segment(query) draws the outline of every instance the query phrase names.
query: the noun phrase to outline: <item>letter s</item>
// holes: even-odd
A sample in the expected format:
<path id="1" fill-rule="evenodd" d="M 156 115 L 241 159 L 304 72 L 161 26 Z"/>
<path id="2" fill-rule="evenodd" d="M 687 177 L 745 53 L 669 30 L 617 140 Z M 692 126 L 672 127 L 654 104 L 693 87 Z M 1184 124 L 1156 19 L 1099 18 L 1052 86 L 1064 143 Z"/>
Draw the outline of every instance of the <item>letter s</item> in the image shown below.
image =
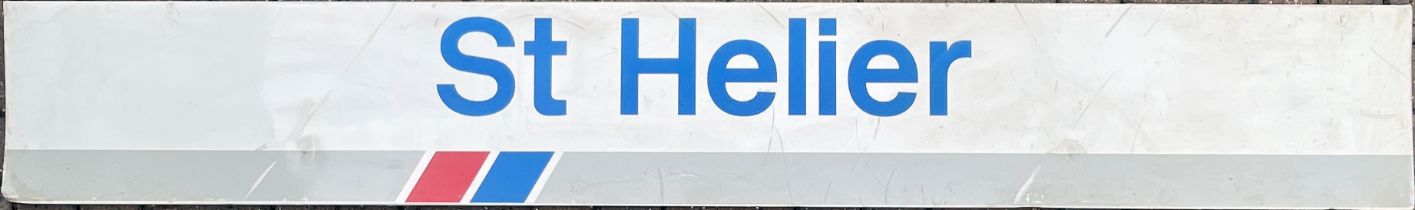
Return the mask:
<path id="1" fill-rule="evenodd" d="M 511 34 L 505 25 L 493 19 L 482 17 L 469 17 L 457 21 L 448 26 L 441 39 L 440 49 L 443 60 L 451 67 L 457 70 L 491 77 L 497 83 L 497 90 L 493 96 L 483 101 L 474 101 L 461 96 L 457 91 L 454 84 L 437 84 L 437 92 L 442 102 L 450 109 L 462 115 L 475 116 L 481 116 L 493 114 L 505 108 L 509 103 L 514 94 L 514 78 L 510 70 L 505 64 L 492 59 L 464 54 L 460 51 L 458 44 L 461 37 L 466 34 L 476 32 L 486 33 L 494 38 L 498 47 L 513 47 L 515 43 Z"/>

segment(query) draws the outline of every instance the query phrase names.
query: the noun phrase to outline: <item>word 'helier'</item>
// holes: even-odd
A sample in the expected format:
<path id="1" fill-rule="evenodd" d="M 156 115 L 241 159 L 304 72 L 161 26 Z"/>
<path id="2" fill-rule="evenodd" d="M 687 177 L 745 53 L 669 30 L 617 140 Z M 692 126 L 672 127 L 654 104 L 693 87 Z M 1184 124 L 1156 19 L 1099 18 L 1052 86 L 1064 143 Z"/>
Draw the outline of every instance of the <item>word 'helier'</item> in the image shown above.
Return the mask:
<path id="1" fill-rule="evenodd" d="M 497 88 L 493 96 L 485 100 L 471 100 L 461 96 L 453 84 L 437 84 L 437 92 L 443 103 L 454 112 L 470 116 L 483 116 L 497 113 L 508 105 L 514 95 L 515 81 L 510 69 L 503 63 L 493 59 L 464 54 L 457 48 L 460 37 L 470 33 L 484 33 L 491 36 L 498 47 L 514 47 L 513 36 L 505 25 L 494 19 L 482 17 L 468 17 L 448 25 L 441 39 L 441 54 L 445 62 L 455 70 L 488 76 L 495 80 Z M 621 77 L 620 114 L 625 115 L 638 115 L 639 76 L 645 74 L 670 74 L 678 76 L 678 115 L 696 115 L 695 77 L 696 57 L 696 18 L 682 18 L 678 20 L 678 58 L 644 58 L 639 55 L 639 18 L 622 18 L 621 23 Z M 899 92 L 891 99 L 877 99 L 868 94 L 867 83 L 918 83 L 918 66 L 911 53 L 903 44 L 889 40 L 874 40 L 861 45 L 847 63 L 846 88 L 853 103 L 866 113 L 877 116 L 893 116 L 905 112 L 915 102 L 916 92 Z M 775 98 L 775 92 L 760 91 L 748 99 L 740 100 L 729 95 L 726 87 L 727 83 L 778 83 L 775 59 L 766 46 L 756 41 L 741 39 L 728 42 L 717 48 L 708 62 L 706 84 L 710 98 L 719 109 L 729 114 L 740 116 L 757 115 L 769 108 Z M 534 107 L 540 114 L 554 116 L 565 115 L 566 100 L 556 99 L 550 94 L 553 56 L 566 56 L 568 41 L 556 41 L 551 38 L 551 18 L 535 18 L 534 38 L 524 42 L 524 53 L 534 59 Z M 929 71 L 928 100 L 929 115 L 947 116 L 947 77 L 951 64 L 958 59 L 971 57 L 971 41 L 959 40 L 950 45 L 944 41 L 930 41 L 928 52 Z M 806 115 L 806 18 L 790 18 L 789 22 L 787 76 L 787 105 L 789 115 Z M 819 115 L 836 115 L 837 42 L 822 39 L 818 44 Z M 836 19 L 822 17 L 818 22 L 819 37 L 836 37 Z M 758 65 L 753 68 L 728 68 L 728 61 L 737 56 L 750 56 Z M 870 68 L 869 61 L 887 56 L 899 64 L 893 68 Z"/>

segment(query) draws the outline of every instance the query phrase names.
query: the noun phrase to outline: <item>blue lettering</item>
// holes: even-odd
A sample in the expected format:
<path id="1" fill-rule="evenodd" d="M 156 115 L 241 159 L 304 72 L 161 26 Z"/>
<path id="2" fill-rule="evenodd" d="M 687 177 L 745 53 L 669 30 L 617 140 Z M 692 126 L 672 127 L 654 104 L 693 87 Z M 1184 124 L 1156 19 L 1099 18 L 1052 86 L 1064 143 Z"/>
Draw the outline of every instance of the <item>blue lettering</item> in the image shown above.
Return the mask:
<path id="1" fill-rule="evenodd" d="M 456 84 L 436 84 L 437 93 L 443 104 L 456 113 L 471 116 L 485 116 L 504 110 L 514 98 L 516 84 L 513 73 L 505 63 L 491 58 L 474 56 L 459 49 L 460 40 L 468 34 L 479 33 L 490 35 L 498 48 L 515 47 L 514 38 L 506 26 L 496 20 L 484 17 L 469 17 L 454 22 L 445 29 L 439 46 L 442 59 L 454 70 L 490 77 L 495 85 L 494 95 L 484 100 L 468 99 L 458 92 Z M 678 18 L 678 56 L 666 58 L 648 58 L 640 56 L 639 18 L 622 18 L 620 66 L 620 114 L 625 115 L 639 115 L 640 77 L 647 74 L 665 74 L 677 76 L 677 114 L 682 115 L 696 115 L 696 18 Z M 895 116 L 907 111 L 915 103 L 917 92 L 901 91 L 888 98 L 875 98 L 869 94 L 869 84 L 892 83 L 918 83 L 920 75 L 915 59 L 909 49 L 899 42 L 888 40 L 875 40 L 860 46 L 849 60 L 844 81 L 850 98 L 861 111 L 874 116 Z M 732 97 L 727 88 L 729 83 L 778 83 L 777 64 L 770 50 L 759 41 L 740 39 L 727 42 L 715 50 L 707 65 L 706 86 L 710 99 L 723 112 L 737 116 L 758 115 L 770 108 L 780 90 L 755 92 L 751 97 L 741 100 Z M 534 37 L 524 41 L 524 54 L 533 60 L 533 101 L 535 110 L 541 115 L 562 116 L 567 114 L 567 100 L 555 98 L 552 83 L 555 57 L 568 55 L 568 40 L 554 40 L 552 18 L 534 18 Z M 795 116 L 808 115 L 807 26 L 808 18 L 788 18 L 786 85 L 787 115 Z M 932 116 L 948 116 L 948 82 L 951 65 L 960 59 L 972 57 L 971 40 L 960 40 L 953 43 L 942 41 L 928 41 L 929 85 L 928 113 Z M 818 28 L 818 70 L 818 114 L 822 116 L 838 115 L 838 78 L 837 19 L 820 17 Z M 728 63 L 740 56 L 752 59 L 756 66 L 748 68 L 729 68 Z M 871 68 L 869 62 L 886 57 L 899 65 L 893 68 Z"/>
<path id="2" fill-rule="evenodd" d="M 712 101 L 722 110 L 727 113 L 738 116 L 749 116 L 761 113 L 770 106 L 775 96 L 774 92 L 758 92 L 748 100 L 738 102 L 727 93 L 726 84 L 730 82 L 777 82 L 775 62 L 767 48 L 758 42 L 747 40 L 735 40 L 727 43 L 718 49 L 709 62 L 707 77 L 707 87 Z M 752 58 L 756 61 L 757 68 L 727 68 L 729 61 L 738 55 L 744 55 Z"/>
<path id="3" fill-rule="evenodd" d="M 806 85 L 805 81 L 806 77 L 806 43 L 805 45 L 806 38 L 805 27 L 806 19 L 802 18 L 789 18 L 788 58 L 789 60 L 788 69 L 788 115 L 806 115 Z"/>
<path id="4" fill-rule="evenodd" d="M 548 18 L 535 18 L 535 31 L 534 40 L 524 42 L 525 46 L 524 53 L 533 57 L 534 61 L 534 106 L 538 112 L 544 115 L 556 116 L 565 115 L 565 101 L 556 99 L 551 95 L 552 61 L 552 56 L 561 55 L 566 55 L 566 41 L 554 41 L 551 36 L 552 28 L 552 21 Z"/>
<path id="5" fill-rule="evenodd" d="M 914 103 L 915 93 L 909 92 L 900 92 L 893 99 L 882 101 L 873 98 L 868 94 L 867 83 L 912 83 L 917 82 L 917 67 L 910 52 L 903 45 L 893 41 L 877 40 L 864 44 L 854 55 L 850 62 L 848 72 L 848 88 L 852 99 L 861 110 L 869 114 L 877 116 L 895 116 L 907 110 Z M 890 57 L 898 63 L 898 67 L 894 69 L 882 69 L 868 68 L 868 63 L 878 56 L 885 56 Z"/>
<path id="6" fill-rule="evenodd" d="M 457 113 L 470 116 L 481 116 L 493 114 L 505 108 L 509 103 L 514 93 L 514 79 L 508 67 L 503 63 L 491 59 L 463 54 L 460 50 L 458 44 L 461 37 L 466 34 L 476 32 L 486 33 L 494 39 L 498 47 L 510 47 L 514 46 L 513 38 L 508 29 L 501 23 L 493 19 L 482 17 L 469 17 L 454 22 L 445 30 L 441 40 L 440 49 L 442 57 L 447 64 L 456 70 L 489 76 L 497 83 L 497 89 L 492 97 L 483 101 L 468 100 L 457 92 L 454 84 L 436 84 L 438 95 L 445 106 Z"/>
<path id="7" fill-rule="evenodd" d="M 695 115 L 695 72 L 695 18 L 684 18 L 679 20 L 679 58 L 639 58 L 638 18 L 633 18 L 622 18 L 621 65 L 621 114 L 628 115 L 638 115 L 638 86 L 639 74 L 678 74 L 678 114 L 683 115 Z"/>
<path id="8" fill-rule="evenodd" d="M 818 63 L 819 81 L 819 114 L 825 116 L 831 116 L 836 115 L 837 111 L 836 88 L 837 81 L 836 76 L 837 72 L 836 65 L 836 41 L 819 41 L 819 59 Z M 825 18 L 820 20 L 820 27 L 819 32 L 820 36 L 836 36 L 836 20 L 832 18 Z"/>
<path id="9" fill-rule="evenodd" d="M 971 41 L 963 40 L 954 43 L 951 47 L 945 42 L 930 42 L 930 103 L 930 115 L 940 116 L 944 116 L 948 114 L 948 90 L 947 86 L 949 69 L 952 63 L 959 59 L 971 57 Z"/>

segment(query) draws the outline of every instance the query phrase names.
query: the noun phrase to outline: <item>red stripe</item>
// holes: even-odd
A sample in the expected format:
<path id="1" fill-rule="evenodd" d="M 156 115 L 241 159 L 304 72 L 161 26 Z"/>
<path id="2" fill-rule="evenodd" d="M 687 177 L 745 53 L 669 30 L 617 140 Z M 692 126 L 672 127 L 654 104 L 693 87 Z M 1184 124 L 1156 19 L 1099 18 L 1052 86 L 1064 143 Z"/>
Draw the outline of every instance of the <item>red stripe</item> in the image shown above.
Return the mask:
<path id="1" fill-rule="evenodd" d="M 420 178 L 414 186 L 406 201 L 408 202 L 460 202 L 472 183 L 487 157 L 489 152 L 436 152 L 428 164 Z"/>

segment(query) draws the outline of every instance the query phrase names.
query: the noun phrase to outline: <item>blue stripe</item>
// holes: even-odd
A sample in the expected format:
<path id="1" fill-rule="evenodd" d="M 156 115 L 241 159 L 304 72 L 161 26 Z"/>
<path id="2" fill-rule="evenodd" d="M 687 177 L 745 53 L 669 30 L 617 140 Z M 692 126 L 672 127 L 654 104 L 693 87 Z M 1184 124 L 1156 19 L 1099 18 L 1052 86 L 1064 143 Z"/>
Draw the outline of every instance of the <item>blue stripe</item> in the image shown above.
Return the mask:
<path id="1" fill-rule="evenodd" d="M 550 152 L 500 152 L 480 186 L 471 200 L 471 202 L 523 203 L 541 175 L 554 153 Z"/>

